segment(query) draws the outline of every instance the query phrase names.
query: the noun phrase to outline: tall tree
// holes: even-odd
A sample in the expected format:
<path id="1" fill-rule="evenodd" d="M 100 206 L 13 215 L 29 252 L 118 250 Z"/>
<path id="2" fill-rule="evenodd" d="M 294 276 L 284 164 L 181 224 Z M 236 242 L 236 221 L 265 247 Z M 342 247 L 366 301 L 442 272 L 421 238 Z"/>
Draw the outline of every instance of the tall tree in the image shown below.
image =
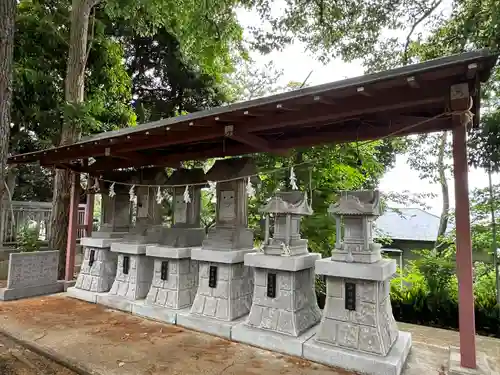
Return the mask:
<path id="1" fill-rule="evenodd" d="M 154 30 L 160 26 L 168 27 L 184 44 L 184 50 L 188 57 L 198 62 L 204 71 L 216 75 L 224 72 L 230 67 L 229 48 L 241 39 L 241 31 L 232 12 L 232 3 L 221 2 L 214 0 L 207 0 L 203 6 L 194 0 L 183 2 L 180 8 L 175 0 L 137 1 L 106 0 L 102 5 L 106 13 L 112 18 L 126 18 L 137 30 L 145 34 Z M 59 145 L 63 145 L 75 142 L 80 137 L 81 128 L 78 120 L 84 99 L 85 70 L 91 45 L 89 41 L 89 22 L 93 11 L 91 31 L 92 36 L 95 22 L 95 7 L 101 0 L 72 0 L 69 47 L 64 95 L 67 105 Z M 70 171 L 57 169 L 54 178 L 54 191 L 51 218 L 51 228 L 58 228 L 50 232 L 49 245 L 63 254 L 67 237 L 65 229 L 68 225 L 70 181 Z"/>
<path id="2" fill-rule="evenodd" d="M 9 141 L 11 118 L 12 84 L 13 66 L 13 53 L 15 26 L 16 0 L 4 0 L 0 2 L 0 210 L 2 209 L 1 204 L 3 201 L 6 183 L 7 167 L 7 161 L 9 149 Z"/>

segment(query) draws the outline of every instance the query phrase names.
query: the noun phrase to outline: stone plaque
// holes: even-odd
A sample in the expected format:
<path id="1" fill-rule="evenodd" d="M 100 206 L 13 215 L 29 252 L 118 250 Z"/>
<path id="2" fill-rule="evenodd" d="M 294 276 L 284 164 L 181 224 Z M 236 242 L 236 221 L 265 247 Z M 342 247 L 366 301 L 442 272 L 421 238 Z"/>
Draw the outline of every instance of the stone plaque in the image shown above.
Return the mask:
<path id="1" fill-rule="evenodd" d="M 161 270 L 160 277 L 163 281 L 167 280 L 168 276 L 168 261 L 162 261 L 161 264 Z"/>
<path id="2" fill-rule="evenodd" d="M 356 309 L 356 284 L 351 282 L 346 282 L 345 285 L 345 308 L 346 310 L 355 311 Z"/>
<path id="3" fill-rule="evenodd" d="M 220 191 L 219 221 L 230 221 L 234 220 L 236 216 L 235 207 L 235 192 L 230 190 Z"/>
<path id="4" fill-rule="evenodd" d="M 184 200 L 184 199 L 183 195 L 176 195 L 174 204 L 175 208 L 174 215 L 174 224 L 177 223 L 186 223 L 187 221 L 187 204 Z"/>
<path id="5" fill-rule="evenodd" d="M 130 261 L 130 257 L 128 256 L 124 256 L 123 259 L 123 274 L 127 275 L 129 273 Z"/>
<path id="6" fill-rule="evenodd" d="M 212 288 L 216 288 L 217 284 L 217 266 L 210 266 L 209 273 L 209 287 Z"/>
<path id="7" fill-rule="evenodd" d="M 275 298 L 276 296 L 276 274 L 274 273 L 268 273 L 267 282 L 267 297 L 271 298 Z"/>
<path id="8" fill-rule="evenodd" d="M 94 265 L 95 257 L 95 249 L 91 249 L 90 251 L 89 260 L 89 267 L 92 267 L 93 263 Z"/>

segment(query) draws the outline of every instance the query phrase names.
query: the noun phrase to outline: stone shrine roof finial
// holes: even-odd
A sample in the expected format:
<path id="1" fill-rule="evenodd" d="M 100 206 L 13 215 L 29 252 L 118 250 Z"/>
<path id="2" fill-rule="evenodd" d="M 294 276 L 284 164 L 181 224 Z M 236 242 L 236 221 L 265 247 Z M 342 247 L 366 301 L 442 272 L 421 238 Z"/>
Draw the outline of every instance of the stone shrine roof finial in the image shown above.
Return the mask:
<path id="1" fill-rule="evenodd" d="M 288 192 L 277 192 L 265 205 L 260 208 L 259 212 L 272 213 L 287 213 L 307 216 L 313 214 L 313 210 L 308 203 L 307 194 L 300 191 L 290 191 Z"/>
<path id="2" fill-rule="evenodd" d="M 377 216 L 381 215 L 380 194 L 378 190 L 361 190 L 359 191 L 342 191 L 339 201 L 330 205 L 328 212 L 334 215 L 359 216 Z"/>

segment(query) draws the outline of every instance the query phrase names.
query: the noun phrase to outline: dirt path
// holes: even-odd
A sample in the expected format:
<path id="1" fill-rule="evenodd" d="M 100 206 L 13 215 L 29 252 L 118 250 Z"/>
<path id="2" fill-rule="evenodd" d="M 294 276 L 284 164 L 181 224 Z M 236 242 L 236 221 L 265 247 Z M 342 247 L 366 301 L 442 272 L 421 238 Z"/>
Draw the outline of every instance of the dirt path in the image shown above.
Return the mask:
<path id="1" fill-rule="evenodd" d="M 2 335 L 0 335 L 0 375 L 77 375 L 73 372 L 60 366 L 44 357 L 38 355 L 18 345 L 13 341 Z"/>

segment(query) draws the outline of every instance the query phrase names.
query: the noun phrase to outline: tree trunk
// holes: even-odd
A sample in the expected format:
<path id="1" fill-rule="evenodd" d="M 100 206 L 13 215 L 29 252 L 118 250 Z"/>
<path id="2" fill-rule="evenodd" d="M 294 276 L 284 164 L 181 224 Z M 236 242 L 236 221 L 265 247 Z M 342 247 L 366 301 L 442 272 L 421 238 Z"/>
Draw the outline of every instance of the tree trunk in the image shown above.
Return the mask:
<path id="1" fill-rule="evenodd" d="M 71 11 L 71 25 L 67 69 L 65 83 L 65 95 L 66 105 L 77 107 L 84 101 L 84 84 L 87 53 L 89 18 L 92 7 L 97 4 L 98 0 L 73 0 Z M 69 221 L 69 212 L 71 179 L 69 170 L 56 170 L 54 178 L 52 210 L 50 223 L 51 227 L 49 245 L 52 249 L 56 249 L 60 251 L 59 266 L 59 277 L 63 279 L 65 270 L 66 254 L 67 232 Z M 80 129 L 71 118 L 66 118 L 60 136 L 59 146 L 74 143 L 80 136 Z"/>
<path id="2" fill-rule="evenodd" d="M 443 199 L 442 206 L 442 212 L 441 212 L 439 228 L 436 241 L 434 246 L 439 253 L 441 245 L 440 238 L 445 235 L 447 228 L 450 205 L 448 185 L 445 173 L 445 165 L 444 161 L 447 138 L 448 132 L 444 131 L 441 136 L 438 153 L 438 160 L 437 165 L 439 176 L 439 182 L 441 186 Z"/>
<path id="3" fill-rule="evenodd" d="M 12 87 L 13 63 L 13 54 L 15 23 L 15 18 L 17 3 L 15 0 L 0 0 L 0 202 L 2 201 L 5 190 L 5 181 L 7 173 L 7 161 L 9 149 L 9 144 L 11 117 Z"/>

